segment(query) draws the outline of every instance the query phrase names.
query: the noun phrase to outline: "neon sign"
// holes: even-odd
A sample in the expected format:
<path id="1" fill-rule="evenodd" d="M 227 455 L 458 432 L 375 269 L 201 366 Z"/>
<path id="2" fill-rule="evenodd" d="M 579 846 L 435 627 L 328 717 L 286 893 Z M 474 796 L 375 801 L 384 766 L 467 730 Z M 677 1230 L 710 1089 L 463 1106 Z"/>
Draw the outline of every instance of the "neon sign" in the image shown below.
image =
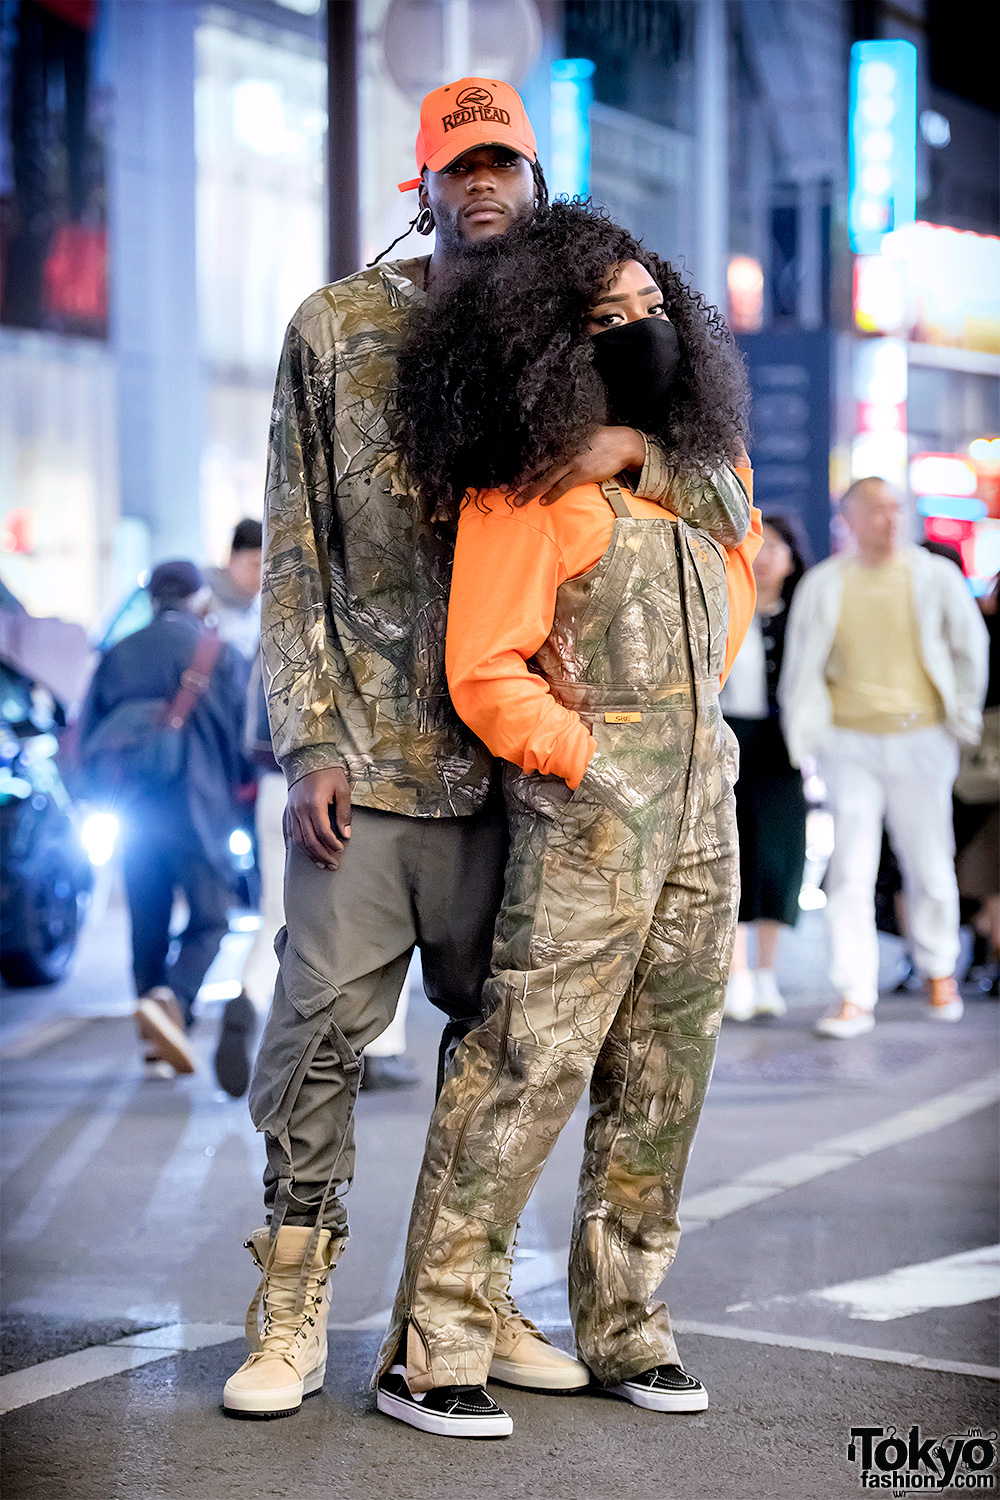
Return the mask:
<path id="1" fill-rule="evenodd" d="M 915 220 L 916 188 L 916 50 L 909 41 L 860 41 L 851 48 L 848 218 L 851 248 L 858 254 L 878 254 L 885 235 Z"/>

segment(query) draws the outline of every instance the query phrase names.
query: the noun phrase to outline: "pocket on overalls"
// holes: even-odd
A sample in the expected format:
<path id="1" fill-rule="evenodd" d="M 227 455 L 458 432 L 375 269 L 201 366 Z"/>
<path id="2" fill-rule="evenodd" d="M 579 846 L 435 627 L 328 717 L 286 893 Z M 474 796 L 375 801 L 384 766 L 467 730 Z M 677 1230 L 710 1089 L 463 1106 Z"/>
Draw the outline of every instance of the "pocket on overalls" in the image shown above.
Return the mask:
<path id="1" fill-rule="evenodd" d="M 274 997 L 264 1030 L 250 1086 L 248 1102 L 251 1119 L 258 1130 L 277 1136 L 286 1128 L 297 1092 L 296 1081 L 301 1082 L 324 1038 L 329 1038 L 342 1060 L 346 1074 L 360 1073 L 361 1061 L 333 1020 L 333 1009 L 340 990 L 309 966 L 288 940 L 287 929 L 282 929 L 274 945 L 280 964 Z"/>
<path id="2" fill-rule="evenodd" d="M 574 795 L 562 778 L 543 775 L 537 772 L 527 773 L 507 761 L 504 765 L 503 780 L 503 790 L 506 801 L 516 809 L 541 817 L 550 822 L 555 821 Z"/>

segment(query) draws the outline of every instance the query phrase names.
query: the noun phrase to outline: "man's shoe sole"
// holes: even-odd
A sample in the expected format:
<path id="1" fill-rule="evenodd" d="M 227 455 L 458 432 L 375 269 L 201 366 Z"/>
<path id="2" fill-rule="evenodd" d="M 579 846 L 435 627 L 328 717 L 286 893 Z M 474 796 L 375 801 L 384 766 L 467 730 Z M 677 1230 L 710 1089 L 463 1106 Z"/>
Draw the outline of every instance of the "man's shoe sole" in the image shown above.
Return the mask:
<path id="1" fill-rule="evenodd" d="M 300 1393 L 294 1384 L 284 1388 L 289 1394 L 289 1400 L 283 1404 L 281 1393 L 271 1390 L 230 1392 L 227 1385 L 223 1394 L 223 1408 L 234 1416 L 256 1418 L 279 1418 L 295 1414 L 300 1408 L 304 1399 L 319 1393 L 323 1386 L 326 1368 L 325 1364 L 310 1372 L 303 1380 Z"/>
<path id="2" fill-rule="evenodd" d="M 196 1070 L 195 1060 L 182 1030 L 175 1025 L 161 1005 L 155 1001 L 140 1000 L 135 1011 L 135 1018 L 140 1035 L 144 1041 L 155 1047 L 161 1059 L 171 1064 L 179 1074 L 193 1074 Z"/>
<path id="3" fill-rule="evenodd" d="M 610 1392 L 642 1408 L 655 1411 L 678 1413 L 693 1413 L 707 1409 L 709 1402 L 707 1391 L 691 1393 L 678 1392 L 674 1393 L 653 1391 L 646 1388 L 630 1386 L 626 1383 L 608 1388 Z"/>
<path id="4" fill-rule="evenodd" d="M 495 1356 L 489 1367 L 488 1379 L 516 1388 L 540 1393 L 557 1394 L 570 1394 L 588 1387 L 590 1383 L 590 1371 L 581 1365 L 579 1373 L 572 1370 L 546 1369 L 516 1363 Z"/>
<path id="5" fill-rule="evenodd" d="M 222 1089 L 233 1098 L 239 1098 L 246 1094 L 250 1079 L 250 1046 L 256 1022 L 256 1013 L 247 995 L 242 994 L 227 1002 L 223 1012 L 220 1034 L 214 1059 L 215 1075 Z"/>
<path id="6" fill-rule="evenodd" d="M 408 1402 L 380 1389 L 377 1393 L 377 1407 L 382 1413 L 402 1421 L 421 1431 L 436 1435 L 464 1438 L 496 1438 L 510 1436 L 513 1431 L 513 1422 L 510 1416 L 481 1418 L 475 1417 L 454 1417 L 438 1412 L 422 1410 L 420 1404 Z"/>

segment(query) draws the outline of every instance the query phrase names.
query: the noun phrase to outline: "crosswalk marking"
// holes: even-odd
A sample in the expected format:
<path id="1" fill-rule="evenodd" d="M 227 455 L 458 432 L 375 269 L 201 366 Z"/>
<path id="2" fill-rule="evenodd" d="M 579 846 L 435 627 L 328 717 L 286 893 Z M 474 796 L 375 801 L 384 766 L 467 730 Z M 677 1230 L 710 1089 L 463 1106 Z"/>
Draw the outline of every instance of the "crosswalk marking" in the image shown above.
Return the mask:
<path id="1" fill-rule="evenodd" d="M 933 1308 L 959 1306 L 1000 1296 L 1000 1244 L 957 1254 L 923 1263 L 907 1265 L 873 1277 L 846 1282 L 809 1293 L 810 1300 L 821 1300 L 832 1304 L 851 1318 L 882 1322 L 920 1313 Z"/>
<path id="2" fill-rule="evenodd" d="M 849 1165 L 877 1151 L 892 1147 L 953 1123 L 1000 1099 L 1000 1074 L 992 1073 L 959 1088 L 871 1125 L 759 1166 L 720 1186 L 682 1199 L 681 1211 L 684 1233 L 689 1233 L 816 1178 Z"/>

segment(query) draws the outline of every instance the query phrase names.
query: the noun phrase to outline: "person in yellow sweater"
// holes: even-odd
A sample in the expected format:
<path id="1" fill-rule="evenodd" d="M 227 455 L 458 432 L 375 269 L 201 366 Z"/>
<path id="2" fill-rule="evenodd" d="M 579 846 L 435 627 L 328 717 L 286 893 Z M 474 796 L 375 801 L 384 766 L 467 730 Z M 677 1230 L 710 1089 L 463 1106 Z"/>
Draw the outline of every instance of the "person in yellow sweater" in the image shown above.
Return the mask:
<path id="1" fill-rule="evenodd" d="M 853 482 L 840 505 L 854 545 L 808 572 L 796 592 L 789 617 L 780 699 L 791 763 L 801 766 L 807 756 L 816 756 L 834 818 L 835 848 L 825 881 L 831 950 L 830 976 L 839 996 L 834 1009 L 815 1024 L 819 1035 L 847 1042 L 873 1031 L 878 994 L 878 949 L 874 897 L 884 821 L 902 870 L 914 958 L 926 982 L 926 1017 L 933 1022 L 958 1022 L 964 1009 L 954 975 L 959 955 L 959 899 L 955 871 L 951 792 L 958 768 L 959 744 L 978 744 L 987 666 L 987 633 L 968 587 L 956 564 L 907 543 L 902 536 L 903 513 L 899 495 L 883 479 L 871 476 Z"/>
<path id="2" fill-rule="evenodd" d="M 405 1269 L 375 1378 L 379 1410 L 423 1430 L 453 1436 L 506 1436 L 512 1420 L 485 1390 L 487 1372 L 503 1380 L 490 1293 L 509 1261 L 515 1224 L 558 1134 L 588 1083 L 592 1097 L 568 1275 L 582 1386 L 591 1379 L 632 1403 L 658 1411 L 701 1411 L 709 1402 L 703 1383 L 682 1369 L 666 1309 L 653 1296 L 677 1248 L 680 1187 L 711 1070 L 733 942 L 739 879 L 734 812 L 735 743 L 718 710 L 719 685 L 752 617 L 759 521 L 728 550 L 665 509 L 633 497 L 624 481 L 574 486 L 549 505 L 539 502 L 536 479 L 608 417 L 658 437 L 676 464 L 676 493 L 752 485 L 743 445 L 745 386 L 739 359 L 717 314 L 626 232 L 582 204 L 559 204 L 444 294 L 418 322 L 400 354 L 397 439 L 407 466 L 441 525 L 458 518 L 445 658 L 456 711 L 501 758 L 512 846 L 485 996 L 486 1021 L 460 1043 L 432 1119 L 408 1236 Z"/>

